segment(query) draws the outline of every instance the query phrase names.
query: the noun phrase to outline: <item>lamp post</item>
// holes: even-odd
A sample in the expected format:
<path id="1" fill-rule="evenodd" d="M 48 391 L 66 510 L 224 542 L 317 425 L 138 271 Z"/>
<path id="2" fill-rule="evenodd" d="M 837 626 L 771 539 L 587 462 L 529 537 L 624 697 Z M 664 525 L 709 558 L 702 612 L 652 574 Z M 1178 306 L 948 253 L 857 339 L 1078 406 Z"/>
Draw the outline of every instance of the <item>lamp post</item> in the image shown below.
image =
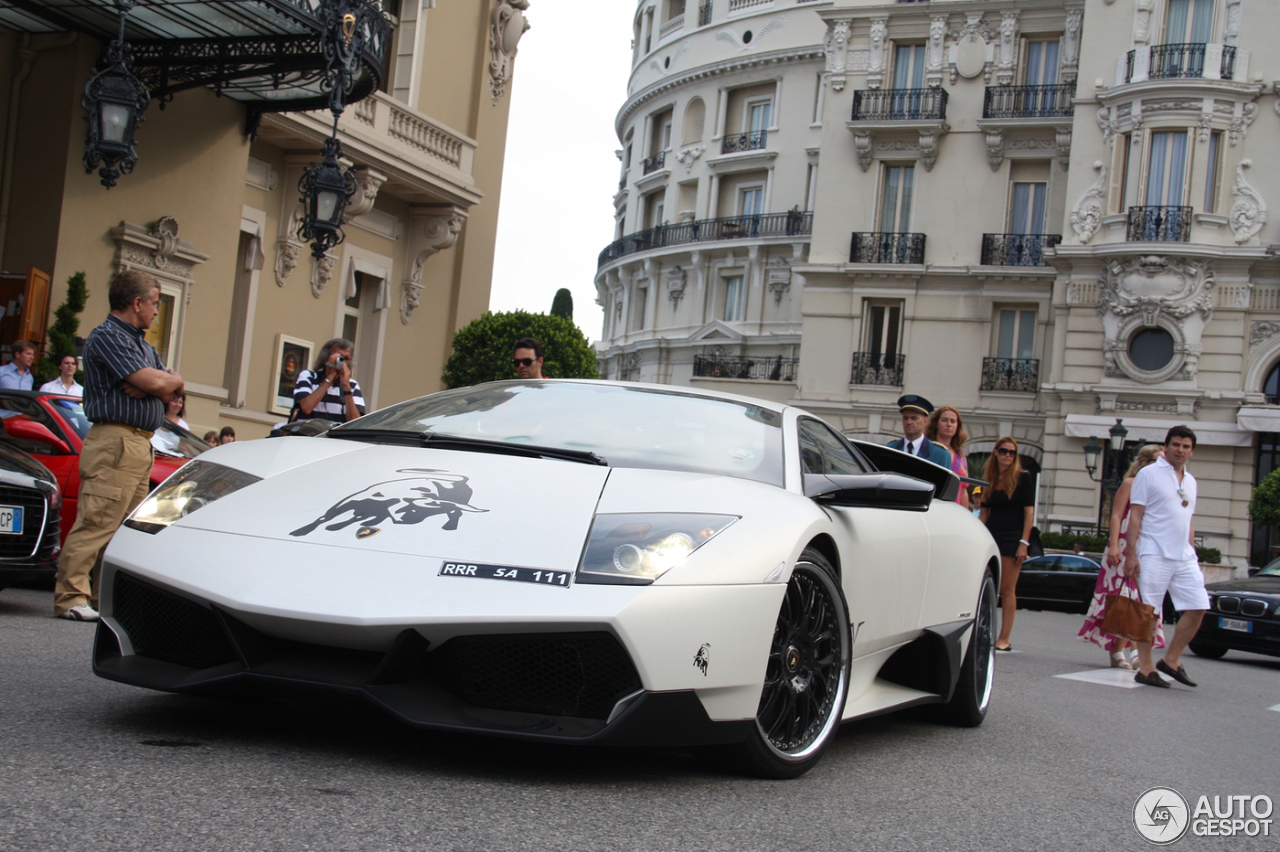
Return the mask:
<path id="1" fill-rule="evenodd" d="M 133 61 L 132 52 L 124 37 L 125 19 L 137 0 L 116 0 L 115 4 L 119 14 L 117 38 L 105 47 L 102 68 L 87 82 L 82 101 L 89 127 L 83 162 L 88 173 L 101 166 L 98 172 L 102 184 L 109 189 L 115 185 L 119 176 L 133 171 L 137 161 L 134 135 L 143 118 L 150 99 L 147 87 L 129 71 Z"/>
<path id="2" fill-rule="evenodd" d="M 1128 464 L 1128 453 L 1125 447 L 1125 440 L 1129 431 L 1123 426 L 1122 419 L 1117 418 L 1115 424 L 1108 431 L 1108 445 L 1109 451 L 1106 455 L 1105 466 L 1101 477 L 1095 475 L 1098 471 L 1098 460 L 1103 448 L 1092 435 L 1084 448 L 1086 470 L 1092 481 L 1101 482 L 1109 503 L 1122 483 Z"/>

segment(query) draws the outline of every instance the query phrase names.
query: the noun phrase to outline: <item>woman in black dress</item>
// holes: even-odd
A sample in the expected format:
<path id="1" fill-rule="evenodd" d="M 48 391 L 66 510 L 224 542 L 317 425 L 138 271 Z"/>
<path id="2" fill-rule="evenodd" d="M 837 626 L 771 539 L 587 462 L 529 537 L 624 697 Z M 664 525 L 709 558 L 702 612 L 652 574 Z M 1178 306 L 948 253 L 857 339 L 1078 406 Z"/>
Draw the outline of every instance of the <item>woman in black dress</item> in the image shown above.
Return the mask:
<path id="1" fill-rule="evenodd" d="M 997 442 L 994 451 L 987 462 L 984 477 L 988 484 L 984 491 L 980 519 L 987 527 L 998 547 L 1001 555 L 1001 577 L 1002 619 L 1000 632 L 994 644 L 997 651 L 1011 651 L 1010 636 L 1016 612 L 1016 587 L 1022 564 L 1026 558 L 1034 519 L 1035 496 L 1031 478 L 1021 467 L 1018 456 L 1016 439 L 1002 436 Z"/>

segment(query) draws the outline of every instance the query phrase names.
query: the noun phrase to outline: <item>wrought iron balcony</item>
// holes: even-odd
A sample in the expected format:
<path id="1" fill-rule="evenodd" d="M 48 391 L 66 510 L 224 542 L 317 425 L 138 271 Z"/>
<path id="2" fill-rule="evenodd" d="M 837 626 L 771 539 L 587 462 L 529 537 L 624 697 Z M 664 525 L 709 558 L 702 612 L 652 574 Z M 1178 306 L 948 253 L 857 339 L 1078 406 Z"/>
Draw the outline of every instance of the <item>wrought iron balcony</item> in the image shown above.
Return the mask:
<path id="1" fill-rule="evenodd" d="M 1128 217 L 1126 241 L 1162 241 L 1189 242 L 1192 214 L 1192 206 L 1135 206 L 1128 209 Z"/>
<path id="2" fill-rule="evenodd" d="M 784 213 L 762 214 L 690 221 L 660 226 L 626 236 L 610 244 L 598 257 L 598 267 L 630 254 L 660 248 L 691 243 L 736 239 L 808 236 L 812 229 L 812 213 L 797 210 Z"/>
<path id="3" fill-rule="evenodd" d="M 642 161 L 642 171 L 643 175 L 647 175 L 664 167 L 665 163 L 665 151 L 662 151 Z"/>
<path id="4" fill-rule="evenodd" d="M 989 266 L 1048 266 L 1043 257 L 1044 248 L 1060 245 L 1063 236 L 1056 234 L 983 234 L 981 264 Z"/>
<path id="5" fill-rule="evenodd" d="M 1075 91 L 1074 83 L 1049 85 L 1015 86 L 989 86 L 985 91 L 983 114 L 984 119 L 1070 117 L 1074 114 L 1073 100 Z"/>
<path id="6" fill-rule="evenodd" d="M 851 384 L 862 385 L 872 385 L 888 387 L 902 387 L 905 368 L 905 354 L 891 354 L 854 352 L 852 360 Z"/>
<path id="7" fill-rule="evenodd" d="M 926 235 L 921 233 L 861 232 L 853 232 L 851 242 L 850 263 L 920 264 L 924 264 L 925 241 Z"/>
<path id="8" fill-rule="evenodd" d="M 852 116 L 854 121 L 941 120 L 946 119 L 947 92 L 940 87 L 909 89 L 868 89 L 855 91 Z"/>
<path id="9" fill-rule="evenodd" d="M 712 17 L 712 2 L 707 2 L 699 7 L 699 14 L 698 23 L 699 27 L 708 25 L 711 21 Z"/>
<path id="10" fill-rule="evenodd" d="M 981 391 L 1000 391 L 1034 393 L 1038 392 L 1039 359 L 1021 359 L 994 357 L 985 357 L 983 361 Z"/>
<path id="11" fill-rule="evenodd" d="M 749 379 L 758 380 L 794 382 L 799 358 L 784 358 L 780 355 L 772 358 L 753 359 L 742 357 L 719 357 L 695 355 L 693 375 L 697 377 Z"/>
<path id="12" fill-rule="evenodd" d="M 722 153 L 726 154 L 753 150 L 764 149 L 767 143 L 767 131 L 762 130 L 723 137 L 722 143 Z"/>
<path id="13" fill-rule="evenodd" d="M 629 174 L 629 170 L 624 170 L 618 185 L 619 191 L 623 190 L 626 186 L 627 181 Z"/>
<path id="14" fill-rule="evenodd" d="M 1202 43 L 1153 45 L 1148 48 L 1149 56 L 1148 79 L 1188 78 L 1205 78 L 1206 44 Z M 1233 80 L 1237 51 L 1236 46 L 1222 45 L 1221 62 L 1219 68 L 1219 79 Z M 1130 82 L 1133 77 L 1138 49 L 1126 53 L 1125 82 Z"/>

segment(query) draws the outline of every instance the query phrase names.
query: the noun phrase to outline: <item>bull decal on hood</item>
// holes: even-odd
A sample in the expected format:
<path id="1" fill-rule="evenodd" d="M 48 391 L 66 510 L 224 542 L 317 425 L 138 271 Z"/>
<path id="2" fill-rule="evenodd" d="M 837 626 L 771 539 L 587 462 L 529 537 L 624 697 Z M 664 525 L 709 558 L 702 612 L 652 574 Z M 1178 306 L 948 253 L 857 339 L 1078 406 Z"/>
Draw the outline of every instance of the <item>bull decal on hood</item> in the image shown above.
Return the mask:
<path id="1" fill-rule="evenodd" d="M 484 513 L 490 510 L 469 505 L 473 492 L 468 483 L 468 477 L 433 469 L 399 469 L 397 473 L 414 474 L 403 478 L 380 482 L 345 497 L 312 522 L 291 532 L 291 536 L 307 536 L 324 524 L 326 530 L 337 531 L 358 524 L 356 535 L 360 540 L 379 533 L 381 523 L 416 525 L 433 516 L 446 515 L 442 530 L 456 530 L 463 513 Z"/>

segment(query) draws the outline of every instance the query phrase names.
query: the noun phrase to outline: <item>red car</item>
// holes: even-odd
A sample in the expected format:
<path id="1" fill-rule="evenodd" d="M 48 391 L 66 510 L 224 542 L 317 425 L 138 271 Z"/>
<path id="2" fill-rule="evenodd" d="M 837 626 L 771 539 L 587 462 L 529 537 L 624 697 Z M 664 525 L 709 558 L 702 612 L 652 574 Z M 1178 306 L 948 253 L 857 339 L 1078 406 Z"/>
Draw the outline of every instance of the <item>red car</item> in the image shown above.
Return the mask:
<path id="1" fill-rule="evenodd" d="M 53 393 L 0 389 L 0 411 L 5 433 L 0 439 L 34 456 L 53 473 L 64 496 L 61 514 L 61 538 L 63 543 L 76 518 L 80 480 L 79 457 L 83 440 L 91 424 L 86 418 L 79 398 Z M 178 436 L 169 435 L 166 444 L 177 449 L 157 450 L 150 477 L 152 487 L 156 486 L 192 458 L 210 447 L 191 433 L 166 422 L 164 428 Z"/>

